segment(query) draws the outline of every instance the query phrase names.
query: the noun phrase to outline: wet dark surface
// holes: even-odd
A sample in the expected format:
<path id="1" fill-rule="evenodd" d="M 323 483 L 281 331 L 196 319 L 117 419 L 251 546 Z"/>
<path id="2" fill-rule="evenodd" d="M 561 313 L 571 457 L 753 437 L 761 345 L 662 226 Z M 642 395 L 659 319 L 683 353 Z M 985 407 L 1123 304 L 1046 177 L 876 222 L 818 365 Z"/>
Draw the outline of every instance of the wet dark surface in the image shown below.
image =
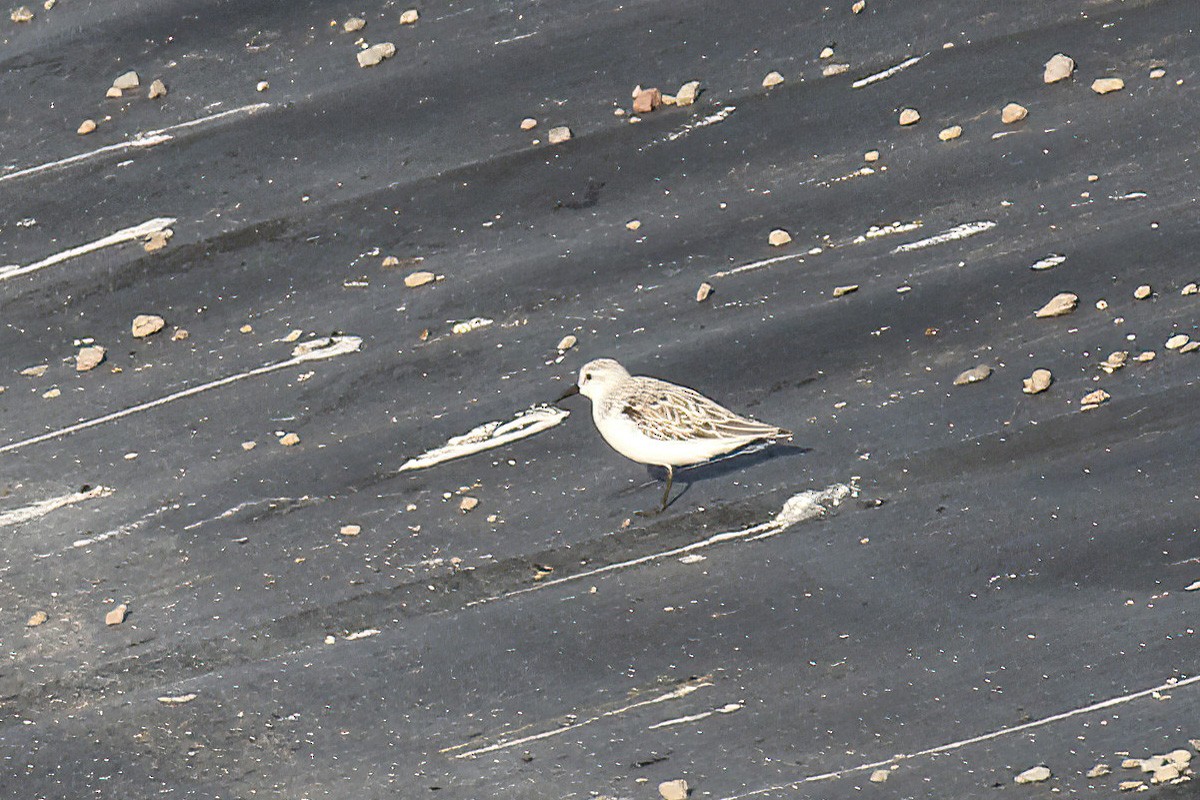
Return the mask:
<path id="1" fill-rule="evenodd" d="M 1197 330 L 1200 231 L 1195 175 L 1200 10 L 1192 2 L 986 3 L 778 3 L 439 3 L 401 27 L 398 4 L 61 1 L 26 25 L 0 21 L 0 265 L 27 266 L 158 217 L 175 218 L 167 247 L 148 254 L 138 240 L 98 249 L 0 281 L 0 797 L 256 797 L 655 798 L 659 781 L 685 777 L 697 798 L 1110 796 L 1120 781 L 1151 777 L 1119 762 L 1184 747 L 1200 734 L 1196 612 L 1200 546 L 1197 536 L 1198 353 L 1166 350 L 1168 337 Z M 659 476 L 609 450 L 592 425 L 587 399 L 567 399 L 564 424 L 500 448 L 413 472 L 398 466 L 451 437 L 557 397 L 586 360 L 602 356 L 700 390 L 734 409 L 796 431 L 794 444 L 679 473 L 677 498 L 660 518 L 634 516 L 660 498 Z M 290 334 L 361 336 L 360 351 L 249 374 L 291 358 Z M 696 105 L 616 117 L 638 83 L 671 93 L 691 79 L 704 86 Z M 782 529 L 768 525 L 790 497 L 826 491 L 825 513 Z M 236 380 L 39 442 L 35 437 L 233 376 Z M 395 42 L 396 56 L 369 70 L 355 64 L 357 39 Z M 1058 51 L 1079 62 L 1073 79 L 1045 86 L 1041 65 Z M 1067 290 L 1080 298 L 1071 316 L 1035 320 L 1034 310 Z M 76 373 L 77 340 L 107 347 L 105 363 Z M 104 91 L 127 68 L 140 73 L 142 88 L 112 101 Z M 160 334 L 136 340 L 129 325 L 142 312 L 166 318 Z M 1021 380 L 1041 366 L 1055 374 L 1047 393 L 1024 395 Z M 1156 786 L 1140 797 L 1193 798 L 1196 783 Z M 1045 784 L 1018 787 L 1012 777 L 1042 763 L 1054 774 Z M 953 386 L 957 374 L 982 362 L 995 370 L 982 384 Z M 1030 109 L 1023 123 L 1002 125 L 999 108 L 1015 100 Z M 919 55 L 920 61 L 858 89 L 852 84 Z M 1117 349 L 1131 362 L 1111 375 L 1096 366 Z M 1091 81 L 1121 76 L 1124 90 L 1100 97 Z M 1101 387 L 1112 399 L 1083 413 L 1079 399 Z M 419 268 L 442 279 L 410 289 L 403 278 Z M 565 123 L 575 139 L 550 147 L 547 130 Z M 145 88 L 159 76 L 171 92 L 151 102 Z M 921 110 L 917 126 L 896 125 L 902 107 Z M 475 317 L 492 323 L 458 335 L 452 325 Z M 766 244 L 772 228 L 791 231 L 785 248 Z M 130 611 L 119 627 L 103 619 L 120 602 Z M 759 84 L 774 69 L 787 80 L 768 92 Z M 972 234 L 904 249 L 949 230 Z M 1048 271 L 1029 267 L 1055 253 L 1066 260 Z M 339 27 L 353 14 L 368 20 L 357 34 Z M 963 137 L 941 143 L 937 131 L 955 123 Z"/>

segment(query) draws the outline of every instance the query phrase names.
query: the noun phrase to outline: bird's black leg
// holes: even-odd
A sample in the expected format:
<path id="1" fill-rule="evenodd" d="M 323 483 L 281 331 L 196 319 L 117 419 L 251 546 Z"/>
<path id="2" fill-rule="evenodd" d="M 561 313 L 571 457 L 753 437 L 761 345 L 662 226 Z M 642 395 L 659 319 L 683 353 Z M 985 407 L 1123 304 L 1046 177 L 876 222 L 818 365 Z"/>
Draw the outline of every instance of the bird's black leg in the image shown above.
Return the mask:
<path id="1" fill-rule="evenodd" d="M 673 466 L 667 464 L 667 480 L 662 502 L 662 506 L 659 510 L 659 513 L 666 510 L 673 481 Z"/>

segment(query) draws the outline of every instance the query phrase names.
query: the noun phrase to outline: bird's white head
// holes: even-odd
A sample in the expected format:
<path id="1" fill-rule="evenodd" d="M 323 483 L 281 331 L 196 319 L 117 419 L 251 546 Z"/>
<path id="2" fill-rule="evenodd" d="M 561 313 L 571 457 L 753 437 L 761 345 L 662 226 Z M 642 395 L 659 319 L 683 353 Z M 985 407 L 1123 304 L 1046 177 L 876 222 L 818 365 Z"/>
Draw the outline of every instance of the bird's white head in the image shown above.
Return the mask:
<path id="1" fill-rule="evenodd" d="M 630 378 L 630 373 L 614 359 L 606 358 L 601 358 L 589 362 L 581 368 L 578 381 L 579 392 L 594 401 L 604 396 L 614 387 L 624 380 Z"/>

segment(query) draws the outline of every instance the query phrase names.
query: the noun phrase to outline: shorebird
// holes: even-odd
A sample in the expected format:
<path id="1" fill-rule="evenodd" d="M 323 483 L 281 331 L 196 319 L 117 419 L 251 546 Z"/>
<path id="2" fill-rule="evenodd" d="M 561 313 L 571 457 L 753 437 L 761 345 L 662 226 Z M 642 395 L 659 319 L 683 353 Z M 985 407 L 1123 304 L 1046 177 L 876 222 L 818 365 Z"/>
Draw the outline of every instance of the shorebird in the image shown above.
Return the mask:
<path id="1" fill-rule="evenodd" d="M 732 452 L 756 441 L 773 441 L 791 439 L 791 431 L 741 416 L 692 389 L 648 376 L 632 376 L 617 360 L 602 358 L 588 362 L 581 368 L 577 384 L 563 394 L 559 401 L 578 393 L 591 399 L 594 423 L 606 442 L 619 453 L 636 462 L 666 468 L 667 479 L 661 507 L 653 513 L 660 513 L 667 508 L 675 468 L 698 464 Z"/>

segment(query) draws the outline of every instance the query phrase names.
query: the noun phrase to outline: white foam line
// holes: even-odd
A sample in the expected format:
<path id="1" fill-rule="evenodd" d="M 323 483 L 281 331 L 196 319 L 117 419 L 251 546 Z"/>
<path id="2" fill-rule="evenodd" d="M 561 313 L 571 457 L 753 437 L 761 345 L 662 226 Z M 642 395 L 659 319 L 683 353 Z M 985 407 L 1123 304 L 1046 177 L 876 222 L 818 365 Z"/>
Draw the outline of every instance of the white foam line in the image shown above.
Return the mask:
<path id="1" fill-rule="evenodd" d="M 661 695 L 604 712 L 580 721 L 516 739 L 502 739 L 494 744 L 455 754 L 454 758 L 461 759 L 522 745 L 526 743 L 559 735 L 629 711 L 681 698 L 704 687 L 713 686 L 712 682 L 705 680 L 698 680 Z M 465 745 L 459 745 L 439 751 L 445 754 Z"/>
<path id="2" fill-rule="evenodd" d="M 736 110 L 736 106 L 725 106 L 719 111 L 713 114 L 707 116 L 693 123 L 687 124 L 667 135 L 663 141 L 674 141 L 698 129 L 722 122 L 726 119 Z"/>
<path id="3" fill-rule="evenodd" d="M 91 242 L 74 247 L 25 266 L 13 265 L 0 267 L 0 280 L 5 280 L 52 266 L 94 251 L 133 240 L 140 239 L 167 228 L 177 221 L 172 217 L 161 217 L 152 219 L 135 226 L 125 228 Z"/>
<path id="4" fill-rule="evenodd" d="M 1066 261 L 1066 256 L 1059 254 L 1053 254 L 1036 262 L 1029 267 L 1033 270 L 1043 270 L 1050 269 L 1063 263 Z"/>
<path id="5" fill-rule="evenodd" d="M 810 490 L 796 494 L 787 500 L 781 510 L 770 520 L 743 530 L 719 533 L 704 539 L 678 547 L 547 581 L 467 603 L 465 607 L 482 605 L 619 570 L 680 555 L 730 541 L 764 539 L 778 534 L 799 522 L 822 515 L 829 506 L 836 505 L 857 490 L 852 484 L 833 484 L 822 491 Z"/>
<path id="6" fill-rule="evenodd" d="M 126 150 L 151 147 L 175 139 L 171 132 L 183 130 L 234 115 L 252 113 L 271 106 L 270 103 L 263 102 L 230 109 L 160 129 L 137 134 L 130 140 L 105 146 L 59 160 L 38 165 L 13 172 L 0 176 L 0 183 L 11 180 L 65 167 L 112 153 Z"/>
<path id="7" fill-rule="evenodd" d="M 106 497 L 113 494 L 113 489 L 102 486 L 98 486 L 86 491 L 70 493 L 34 503 L 30 505 L 0 513 L 0 527 L 4 527 L 24 523 L 43 516 L 59 508 L 97 498 Z"/>
<path id="8" fill-rule="evenodd" d="M 425 468 L 451 460 L 495 448 L 531 436 L 558 425 L 570 415 L 568 411 L 552 406 L 537 406 L 518 413 L 513 420 L 505 421 L 491 421 L 478 426 L 464 434 L 453 437 L 444 445 L 407 460 L 399 469 L 400 472 Z"/>
<path id="9" fill-rule="evenodd" d="M 889 78 L 898 73 L 917 63 L 926 56 L 922 55 L 910 58 L 885 70 L 863 78 L 852 83 L 852 88 L 858 89 Z"/>
<path id="10" fill-rule="evenodd" d="M 0 453 L 9 452 L 129 416 L 133 414 L 162 406 L 172 402 L 251 377 L 262 375 L 310 361 L 330 358 L 357 351 L 361 345 L 361 338 L 353 336 L 336 336 L 303 343 L 294 349 L 292 358 L 247 371 L 227 376 L 218 380 L 190 387 L 159 398 L 69 426 L 0 447 Z"/>
<path id="11" fill-rule="evenodd" d="M 692 722 L 701 720 L 713 715 L 716 711 L 710 710 L 704 712 L 682 717 L 667 720 L 648 726 L 647 730 L 652 730 L 670 726 Z"/>
<path id="12" fill-rule="evenodd" d="M 720 271 L 709 276 L 711 278 L 723 278 L 762 268 L 777 263 L 784 261 L 801 258 L 807 254 L 803 253 L 792 254 L 774 257 L 767 259 L 742 265 L 738 267 L 727 270 Z"/>
<path id="13" fill-rule="evenodd" d="M 900 245 L 893 249 L 891 253 L 900 253 L 913 251 L 973 236 L 996 227 L 997 223 L 989 220 L 981 220 L 960 225 L 942 232 L 934 236 Z"/>
<path id="14" fill-rule="evenodd" d="M 494 42 L 494 46 L 498 46 L 518 41 L 535 36 L 540 32 L 537 31 L 526 33 L 503 39 Z"/>
<path id="15" fill-rule="evenodd" d="M 1018 725 L 1005 727 L 969 738 L 932 747 L 910 753 L 895 755 L 889 758 L 839 770 L 808 776 L 793 782 L 772 786 L 722 798 L 720 800 L 739 800 L 788 789 L 798 788 L 804 784 L 833 780 L 852 774 L 881 768 L 907 760 L 957 750 L 976 744 L 1047 725 L 1067 719 L 1120 705 L 1167 690 L 1174 690 L 1200 682 L 1200 674 L 1181 680 L 1173 679 L 1157 686 L 1132 693 L 1115 697 Z"/>
<path id="16" fill-rule="evenodd" d="M 128 534 L 138 529 L 151 519 L 175 507 L 171 505 L 164 505 L 144 515 L 140 518 L 100 534 L 75 540 L 65 551 L 70 551 L 87 547 L 119 536 Z"/>

